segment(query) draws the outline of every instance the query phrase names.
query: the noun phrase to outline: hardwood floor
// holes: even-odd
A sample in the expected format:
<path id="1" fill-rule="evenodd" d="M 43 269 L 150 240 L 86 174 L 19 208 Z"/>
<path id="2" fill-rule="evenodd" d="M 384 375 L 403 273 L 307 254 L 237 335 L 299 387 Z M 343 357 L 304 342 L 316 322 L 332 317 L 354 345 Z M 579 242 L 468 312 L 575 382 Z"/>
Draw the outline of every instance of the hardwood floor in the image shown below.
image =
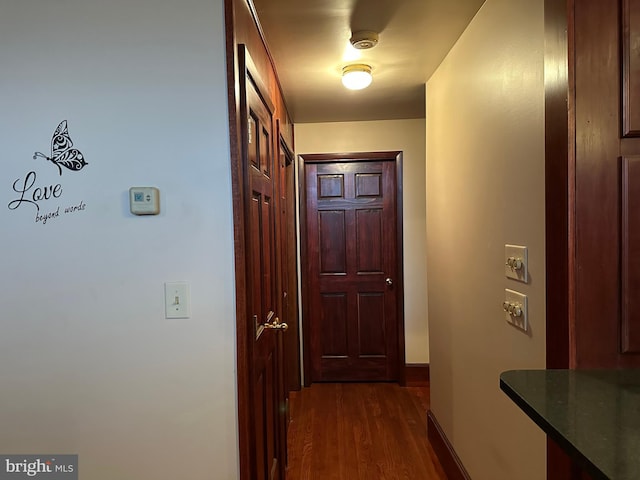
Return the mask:
<path id="1" fill-rule="evenodd" d="M 426 420 L 429 398 L 429 387 L 402 388 L 395 384 L 380 383 L 374 384 L 324 384 L 318 383 L 299 392 L 292 392 L 290 399 L 291 417 L 288 440 L 289 466 L 287 472 L 287 480 L 447 480 L 445 475 L 427 439 Z"/>

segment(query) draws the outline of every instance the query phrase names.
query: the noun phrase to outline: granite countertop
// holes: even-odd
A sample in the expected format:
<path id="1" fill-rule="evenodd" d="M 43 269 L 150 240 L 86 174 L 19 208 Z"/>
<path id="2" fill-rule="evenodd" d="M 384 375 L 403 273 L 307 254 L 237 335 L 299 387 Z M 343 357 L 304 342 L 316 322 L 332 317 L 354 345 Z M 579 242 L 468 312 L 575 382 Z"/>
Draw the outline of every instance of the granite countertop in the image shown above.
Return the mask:
<path id="1" fill-rule="evenodd" d="M 500 377 L 500 388 L 540 427 L 595 479 L 620 480 L 640 480 L 640 370 L 630 369 L 626 370 L 521 370 L 504 372 Z"/>

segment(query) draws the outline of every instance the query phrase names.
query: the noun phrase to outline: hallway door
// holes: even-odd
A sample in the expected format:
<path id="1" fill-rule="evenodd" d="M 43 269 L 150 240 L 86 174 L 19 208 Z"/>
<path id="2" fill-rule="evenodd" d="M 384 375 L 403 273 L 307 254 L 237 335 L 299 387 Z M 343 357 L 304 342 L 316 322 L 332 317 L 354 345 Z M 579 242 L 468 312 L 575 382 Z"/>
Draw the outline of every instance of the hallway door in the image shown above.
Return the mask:
<path id="1" fill-rule="evenodd" d="M 393 151 L 390 155 L 378 154 L 357 155 L 353 159 L 303 155 L 306 205 L 305 272 L 305 329 L 307 341 L 305 361 L 309 376 L 306 382 L 333 381 L 399 381 L 404 359 L 404 341 L 401 303 L 402 299 L 401 250 L 402 243 L 398 196 L 399 154 Z"/>
<path id="2" fill-rule="evenodd" d="M 278 211 L 276 182 L 278 173 L 274 152 L 273 119 L 273 108 L 266 89 L 258 77 L 248 54 L 242 47 L 239 57 L 247 73 L 241 81 L 241 109 L 243 121 L 243 168 L 245 223 L 247 282 L 246 288 L 248 293 L 247 318 L 248 351 L 246 357 L 249 364 L 249 403 L 251 415 L 250 423 L 253 457 L 251 461 L 251 478 L 257 480 L 282 480 L 284 476 L 285 440 L 284 390 L 282 383 L 282 335 L 287 326 L 279 322 L 278 300 L 280 293 L 277 277 L 278 246 L 276 240 Z"/>

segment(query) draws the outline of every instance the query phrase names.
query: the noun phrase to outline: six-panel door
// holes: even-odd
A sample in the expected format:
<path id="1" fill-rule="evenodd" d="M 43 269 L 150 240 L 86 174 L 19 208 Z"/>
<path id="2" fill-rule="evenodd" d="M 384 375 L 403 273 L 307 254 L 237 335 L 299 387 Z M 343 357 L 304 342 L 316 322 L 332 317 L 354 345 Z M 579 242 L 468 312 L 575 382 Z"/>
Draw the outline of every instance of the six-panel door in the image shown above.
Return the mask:
<path id="1" fill-rule="evenodd" d="M 310 306 L 306 309 L 310 330 L 311 381 L 397 381 L 398 340 L 395 280 L 397 271 L 396 186 L 395 161 L 339 161 L 328 163 L 311 163 L 306 165 L 307 273 Z"/>

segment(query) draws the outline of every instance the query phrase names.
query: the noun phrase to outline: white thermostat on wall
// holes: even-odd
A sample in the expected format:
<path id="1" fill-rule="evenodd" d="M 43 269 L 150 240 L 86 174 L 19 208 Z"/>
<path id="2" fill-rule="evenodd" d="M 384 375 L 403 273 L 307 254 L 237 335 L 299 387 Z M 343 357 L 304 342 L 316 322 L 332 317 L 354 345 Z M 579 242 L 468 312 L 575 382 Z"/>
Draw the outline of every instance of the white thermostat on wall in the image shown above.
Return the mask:
<path id="1" fill-rule="evenodd" d="M 139 215 L 156 215 L 160 213 L 159 190 L 154 187 L 132 187 L 129 189 L 130 199 L 130 210 L 132 214 Z"/>

